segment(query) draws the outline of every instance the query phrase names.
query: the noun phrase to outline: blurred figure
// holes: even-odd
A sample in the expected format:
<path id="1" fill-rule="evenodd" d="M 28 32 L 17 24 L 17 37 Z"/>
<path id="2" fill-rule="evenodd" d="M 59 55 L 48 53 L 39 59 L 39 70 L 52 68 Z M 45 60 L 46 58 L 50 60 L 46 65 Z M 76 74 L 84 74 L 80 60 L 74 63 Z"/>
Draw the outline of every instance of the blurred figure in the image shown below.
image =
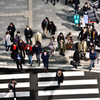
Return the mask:
<path id="1" fill-rule="evenodd" d="M 31 44 L 32 46 L 32 40 L 31 39 L 33 35 L 32 29 L 27 25 L 25 29 L 24 33 L 26 40 L 26 42 Z"/>
<path id="2" fill-rule="evenodd" d="M 49 30 L 49 28 L 50 26 L 48 17 L 46 17 L 42 22 L 41 26 L 43 31 L 43 37 L 46 31 L 46 38 Z"/>
<path id="3" fill-rule="evenodd" d="M 25 46 L 26 55 L 27 55 L 29 60 L 30 66 L 32 66 L 32 62 L 33 64 L 32 59 L 33 54 L 32 50 L 32 46 L 29 44 Z"/>
<path id="4" fill-rule="evenodd" d="M 55 6 L 55 1 L 57 0 L 51 0 L 51 4 L 53 1 L 53 6 Z M 59 2 L 59 0 L 56 1 Z"/>
<path id="5" fill-rule="evenodd" d="M 15 60 L 17 52 L 18 52 L 18 47 L 16 43 L 13 43 L 11 46 L 11 52 L 12 50 L 11 54 L 11 58 Z"/>
<path id="6" fill-rule="evenodd" d="M 14 100 L 16 100 L 16 92 L 15 87 L 17 83 L 17 81 L 13 79 L 11 80 L 10 81 L 8 85 L 9 89 L 9 92 L 12 92 L 13 90 L 14 96 Z"/>
<path id="7" fill-rule="evenodd" d="M 63 41 L 64 40 L 61 40 L 59 45 L 58 46 L 59 54 L 63 56 L 65 56 L 66 47 Z"/>
<path id="8" fill-rule="evenodd" d="M 56 73 L 56 77 L 58 82 L 58 86 L 60 86 L 60 83 L 63 83 L 64 78 L 63 73 L 59 68 L 58 71 Z"/>
<path id="9" fill-rule="evenodd" d="M 83 11 L 85 12 L 89 10 L 91 10 L 88 3 L 86 1 L 83 7 Z"/>
<path id="10" fill-rule="evenodd" d="M 83 40 L 79 42 L 78 45 L 78 50 L 80 51 L 81 59 L 82 61 L 83 58 L 86 59 L 86 55 L 87 45 L 86 41 L 83 41 Z"/>
<path id="11" fill-rule="evenodd" d="M 11 37 L 8 31 L 7 30 L 5 37 L 5 45 L 7 53 L 9 50 L 10 52 L 11 42 L 10 37 L 11 39 Z"/>
<path id="12" fill-rule="evenodd" d="M 38 66 L 40 66 L 40 60 L 41 48 L 38 44 L 35 44 L 32 49 L 34 55 L 35 54 L 36 54 L 37 62 L 38 62 Z"/>
<path id="13" fill-rule="evenodd" d="M 18 43 L 18 42 L 22 37 L 21 33 L 19 32 L 21 31 L 17 31 L 17 33 L 15 37 L 14 42 Z"/>
<path id="14" fill-rule="evenodd" d="M 50 24 L 50 30 L 49 28 L 51 36 L 54 36 L 56 31 L 57 31 L 57 29 L 53 21 L 51 21 Z"/>
<path id="15" fill-rule="evenodd" d="M 48 46 L 49 47 L 51 51 L 51 56 L 52 54 L 52 53 L 56 51 L 56 42 L 55 37 L 52 37 Z"/>
<path id="16" fill-rule="evenodd" d="M 73 56 L 73 60 L 78 64 L 76 65 L 80 66 L 80 60 L 79 53 L 80 53 L 78 49 L 74 52 Z"/>
<path id="17" fill-rule="evenodd" d="M 78 8 L 79 3 L 80 5 L 80 0 L 73 0 L 73 1 L 75 4 L 75 9 L 77 12 Z"/>
<path id="18" fill-rule="evenodd" d="M 97 59 L 97 55 L 95 51 L 93 50 L 91 50 L 90 53 L 90 66 L 89 71 L 92 70 L 92 67 L 95 67 L 95 60 Z"/>
<path id="19" fill-rule="evenodd" d="M 21 53 L 22 52 L 18 52 L 16 55 L 16 63 L 18 71 L 21 72 L 23 71 L 22 66 L 23 63 L 24 65 L 24 61 L 25 61 Z"/>
<path id="20" fill-rule="evenodd" d="M 18 47 L 24 58 L 25 58 L 25 49 L 26 43 L 25 45 L 24 40 L 23 42 L 21 38 L 18 42 Z"/>
<path id="21" fill-rule="evenodd" d="M 9 32 L 11 36 L 11 42 L 14 42 L 14 33 L 16 30 L 15 25 L 11 22 L 7 29 Z"/>
<path id="22" fill-rule="evenodd" d="M 48 73 L 48 69 L 49 57 L 49 53 L 45 51 L 44 51 L 41 56 L 44 66 L 44 69 L 47 70 Z"/>
<path id="23" fill-rule="evenodd" d="M 71 32 L 70 31 L 66 37 L 67 40 L 68 38 L 67 46 L 66 46 L 69 51 L 69 49 L 72 50 L 73 46 L 73 37 Z"/>

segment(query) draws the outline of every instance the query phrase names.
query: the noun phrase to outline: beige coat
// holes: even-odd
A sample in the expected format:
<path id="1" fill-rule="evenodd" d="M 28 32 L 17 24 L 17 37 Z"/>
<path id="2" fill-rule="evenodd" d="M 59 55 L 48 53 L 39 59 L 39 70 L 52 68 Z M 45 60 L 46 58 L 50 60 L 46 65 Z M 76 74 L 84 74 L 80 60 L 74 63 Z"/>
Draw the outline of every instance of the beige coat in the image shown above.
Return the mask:
<path id="1" fill-rule="evenodd" d="M 34 39 L 35 37 L 35 42 L 38 41 L 41 43 L 42 39 L 42 37 L 41 33 L 37 32 L 36 34 L 35 32 Z"/>
<path id="2" fill-rule="evenodd" d="M 82 51 L 82 44 L 83 46 L 83 52 L 86 53 L 87 48 L 87 44 L 85 40 L 83 44 L 80 42 L 78 44 L 78 50 Z"/>

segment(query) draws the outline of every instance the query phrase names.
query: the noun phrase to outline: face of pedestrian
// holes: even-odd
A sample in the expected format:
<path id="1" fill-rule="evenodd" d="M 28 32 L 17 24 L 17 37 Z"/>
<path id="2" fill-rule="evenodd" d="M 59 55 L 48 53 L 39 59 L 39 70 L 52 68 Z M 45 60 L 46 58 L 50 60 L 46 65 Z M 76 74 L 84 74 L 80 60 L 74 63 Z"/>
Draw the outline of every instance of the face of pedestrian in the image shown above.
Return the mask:
<path id="1" fill-rule="evenodd" d="M 36 47 L 38 47 L 37 43 L 35 46 Z"/>
<path id="2" fill-rule="evenodd" d="M 22 40 L 20 40 L 20 43 L 22 43 Z"/>
<path id="3" fill-rule="evenodd" d="M 45 55 L 48 53 L 45 51 L 44 54 Z"/>
<path id="4" fill-rule="evenodd" d="M 12 80 L 12 84 L 13 83 L 16 81 Z"/>
<path id="5" fill-rule="evenodd" d="M 92 50 L 91 53 L 94 53 L 94 50 Z"/>

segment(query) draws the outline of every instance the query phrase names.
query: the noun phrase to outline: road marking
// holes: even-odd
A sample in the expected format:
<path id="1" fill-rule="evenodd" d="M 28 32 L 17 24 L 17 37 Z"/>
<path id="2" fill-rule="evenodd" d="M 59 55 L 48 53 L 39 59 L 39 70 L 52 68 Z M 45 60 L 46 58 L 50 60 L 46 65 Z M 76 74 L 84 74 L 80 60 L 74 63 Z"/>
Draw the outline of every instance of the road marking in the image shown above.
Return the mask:
<path id="1" fill-rule="evenodd" d="M 30 92 L 28 91 L 24 91 L 22 92 L 16 92 L 16 97 L 29 97 L 30 96 Z M 9 98 L 14 97 L 13 94 L 13 92 L 8 92 L 6 93 L 0 93 L 0 98 Z"/>
<path id="2" fill-rule="evenodd" d="M 38 91 L 38 96 L 43 96 L 56 95 L 75 95 L 79 94 L 77 95 L 82 94 L 99 94 L 99 89 L 97 88 L 91 88 L 93 89 L 89 88 L 91 89 L 76 89 L 62 90 L 56 90 L 42 91 Z"/>
<path id="3" fill-rule="evenodd" d="M 67 72 L 63 72 L 64 76 L 84 76 L 84 71 L 69 71 Z M 43 78 L 52 77 L 56 77 L 56 72 L 52 72 L 48 73 L 38 73 L 37 76 L 39 78 Z"/>
<path id="4" fill-rule="evenodd" d="M 74 99 L 51 99 L 54 100 L 100 100 L 100 98 L 76 98 Z"/>
<path id="5" fill-rule="evenodd" d="M 16 88 L 25 88 L 30 87 L 30 82 L 21 82 L 16 84 Z M 0 89 L 4 89 L 8 88 L 8 83 L 4 83 L 0 84 Z"/>
<path id="6" fill-rule="evenodd" d="M 97 79 L 87 79 L 85 80 L 71 80 L 65 81 L 64 79 L 63 83 L 60 84 L 60 86 L 74 85 L 91 85 L 98 84 Z M 56 81 L 45 81 L 41 82 L 38 82 L 38 87 L 42 87 L 51 86 L 58 86 L 58 82 Z"/>
<path id="7" fill-rule="evenodd" d="M 22 74 L 12 74 L 0 75 L 0 80 L 11 79 L 21 79 L 26 78 L 30 78 L 30 74 L 29 73 L 26 73 Z"/>

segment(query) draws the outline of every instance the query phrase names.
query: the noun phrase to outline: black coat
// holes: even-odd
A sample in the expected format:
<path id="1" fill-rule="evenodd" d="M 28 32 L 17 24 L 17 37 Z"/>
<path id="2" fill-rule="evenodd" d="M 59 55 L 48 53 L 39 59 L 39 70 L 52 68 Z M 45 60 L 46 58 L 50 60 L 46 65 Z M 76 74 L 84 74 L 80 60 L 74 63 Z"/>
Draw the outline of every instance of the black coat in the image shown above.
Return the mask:
<path id="1" fill-rule="evenodd" d="M 45 18 L 42 22 L 42 25 L 41 26 L 43 30 L 44 30 L 46 26 L 46 23 Z M 50 28 L 50 23 L 48 19 L 47 30 L 51 29 Z"/>
<path id="2" fill-rule="evenodd" d="M 78 62 L 80 60 L 79 55 L 79 50 L 77 50 L 74 52 L 73 59 L 74 61 Z"/>
<path id="3" fill-rule="evenodd" d="M 14 25 L 12 27 L 9 25 L 7 29 L 10 33 L 11 37 L 14 36 L 14 33 L 16 29 Z M 11 30 L 11 31 L 10 32 L 10 30 Z"/>
<path id="4" fill-rule="evenodd" d="M 80 4 L 80 0 L 74 0 L 72 1 L 76 4 L 74 5 L 79 4 Z"/>
<path id="5" fill-rule="evenodd" d="M 86 30 L 85 34 L 83 34 L 83 30 L 79 33 L 79 37 L 80 41 L 88 39 L 87 38 L 87 36 L 88 32 Z"/>
<path id="6" fill-rule="evenodd" d="M 44 53 L 43 52 L 41 57 L 43 61 L 43 63 L 47 63 L 48 65 L 49 57 L 49 53 L 47 53 L 45 57 Z"/>
<path id="7" fill-rule="evenodd" d="M 49 31 L 51 31 L 51 35 L 54 35 L 57 30 L 55 25 L 53 26 L 50 25 L 50 27 Z"/>
<path id="8" fill-rule="evenodd" d="M 32 50 L 34 55 L 34 53 L 39 54 L 41 53 L 41 48 L 42 47 L 38 46 L 39 47 L 33 46 Z"/>
<path id="9" fill-rule="evenodd" d="M 24 33 L 24 34 L 26 38 L 32 38 L 33 34 L 32 29 L 31 31 L 30 27 L 28 31 L 26 27 Z"/>

